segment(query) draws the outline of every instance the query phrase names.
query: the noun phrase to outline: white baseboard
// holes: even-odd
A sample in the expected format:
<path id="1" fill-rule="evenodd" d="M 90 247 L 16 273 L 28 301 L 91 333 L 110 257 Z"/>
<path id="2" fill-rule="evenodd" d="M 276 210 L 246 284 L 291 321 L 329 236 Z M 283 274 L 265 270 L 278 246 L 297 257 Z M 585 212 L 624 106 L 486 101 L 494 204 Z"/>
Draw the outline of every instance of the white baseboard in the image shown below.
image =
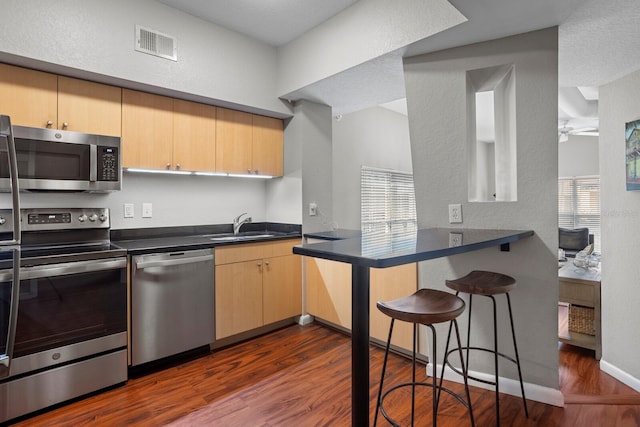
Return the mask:
<path id="1" fill-rule="evenodd" d="M 564 397 L 560 390 L 524 382 L 524 386 L 526 399 L 560 407 L 564 407 Z M 500 392 L 521 398 L 520 381 L 507 378 L 499 377 Z M 447 380 L 459 383 L 463 383 L 462 376 L 453 371 L 448 366 L 443 377 Z M 494 381 L 494 375 L 481 372 L 469 371 L 469 375 L 485 380 Z M 469 385 L 490 390 L 495 390 L 494 386 L 473 380 L 469 380 Z M 432 376 L 433 366 L 430 362 L 427 366 L 427 375 Z M 441 364 L 437 366 L 438 377 L 442 368 Z"/>
<path id="2" fill-rule="evenodd" d="M 635 390 L 640 392 L 640 379 L 634 377 L 626 372 L 607 362 L 603 358 L 600 361 L 600 369 L 604 372 L 610 375 Z"/>

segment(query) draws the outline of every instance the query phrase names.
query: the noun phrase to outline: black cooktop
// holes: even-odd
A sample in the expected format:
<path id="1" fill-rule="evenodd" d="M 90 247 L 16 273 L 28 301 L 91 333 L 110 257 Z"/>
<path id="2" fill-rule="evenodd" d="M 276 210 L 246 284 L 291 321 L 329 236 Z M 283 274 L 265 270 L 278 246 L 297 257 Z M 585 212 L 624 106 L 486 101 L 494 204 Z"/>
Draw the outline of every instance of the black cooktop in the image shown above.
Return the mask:
<path id="1" fill-rule="evenodd" d="M 70 262 L 92 260 L 117 257 L 126 255 L 126 250 L 119 247 L 109 242 L 95 242 L 91 243 L 83 243 L 68 245 L 50 245 L 44 246 L 40 245 L 26 246 L 23 245 L 20 251 L 21 266 L 28 266 Z M 0 269 L 11 268 L 13 257 L 13 251 L 0 251 Z"/>

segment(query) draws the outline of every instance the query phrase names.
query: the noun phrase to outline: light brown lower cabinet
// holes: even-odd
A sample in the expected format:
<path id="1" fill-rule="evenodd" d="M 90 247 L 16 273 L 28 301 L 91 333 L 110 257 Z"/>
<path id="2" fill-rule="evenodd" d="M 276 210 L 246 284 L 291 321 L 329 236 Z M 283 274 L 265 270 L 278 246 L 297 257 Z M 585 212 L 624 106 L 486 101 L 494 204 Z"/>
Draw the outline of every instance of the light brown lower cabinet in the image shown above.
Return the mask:
<path id="1" fill-rule="evenodd" d="M 300 244 L 300 239 L 250 244 L 239 244 L 215 249 L 215 295 L 216 339 L 228 337 L 301 314 L 301 257 L 292 253 L 293 245 Z"/>
<path id="2" fill-rule="evenodd" d="M 351 264 L 306 257 L 307 309 L 309 314 L 326 321 L 350 330 L 351 326 Z M 406 296 L 411 294 L 417 290 L 417 264 L 408 264 L 400 266 L 382 269 L 372 268 L 370 272 L 370 336 L 384 342 L 388 339 L 389 317 L 381 313 L 376 307 L 376 301 L 387 301 Z M 408 350 L 412 350 L 412 325 L 405 322 L 395 322 L 392 344 Z"/>

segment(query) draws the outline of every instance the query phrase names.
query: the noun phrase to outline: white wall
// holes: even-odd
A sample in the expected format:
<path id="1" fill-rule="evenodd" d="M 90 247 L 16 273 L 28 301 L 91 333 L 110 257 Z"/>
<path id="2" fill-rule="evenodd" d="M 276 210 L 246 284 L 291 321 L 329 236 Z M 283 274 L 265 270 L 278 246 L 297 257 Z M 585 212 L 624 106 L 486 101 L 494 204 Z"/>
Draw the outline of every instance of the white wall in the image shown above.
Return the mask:
<path id="1" fill-rule="evenodd" d="M 0 61 L 7 62 L 73 76 L 261 113 L 283 117 L 291 115 L 290 106 L 276 98 L 276 51 L 273 47 L 178 11 L 153 0 L 70 0 L 51 2 L 46 0 L 20 1 L 2 1 L 2 16 L 12 16 L 0 26 Z M 285 128 L 285 176 L 268 182 L 243 179 L 124 174 L 123 191 L 106 194 L 37 194 L 23 193 L 23 206 L 28 207 L 92 206 L 109 207 L 113 212 L 113 228 L 131 228 L 220 223 L 228 223 L 238 214 L 246 211 L 257 221 L 301 223 L 301 192 L 300 161 L 294 170 L 288 165 L 290 152 L 295 152 L 297 142 Z M 178 58 L 176 62 L 134 51 L 134 28 L 137 24 L 177 37 Z M 141 202 L 153 202 L 153 219 L 140 218 Z M 122 205 L 135 202 L 136 219 L 122 218 Z M 8 198 L 0 194 L 0 206 L 8 206 Z"/>
<path id="2" fill-rule="evenodd" d="M 297 153 L 301 167 L 301 174 L 302 190 L 299 201 L 302 214 L 302 229 L 303 233 L 331 230 L 333 221 L 332 176 L 332 146 L 331 107 L 307 101 L 298 101 L 294 108 L 294 116 L 287 128 L 289 133 L 294 140 L 299 141 L 299 145 Z M 317 216 L 309 216 L 308 206 L 311 202 L 317 203 Z"/>
<path id="3" fill-rule="evenodd" d="M 3 21 L 0 31 L 0 60 L 82 77 L 110 82 L 124 86 L 146 88 L 158 92 L 205 100 L 216 100 L 223 106 L 238 106 L 249 110 L 279 112 L 283 117 L 290 114 L 289 106 L 276 98 L 276 52 L 275 48 L 171 8 L 154 0 L 67 0 L 54 2 L 47 0 L 5 0 L 2 5 Z M 134 29 L 136 24 L 177 37 L 178 62 L 134 51 Z"/>
<path id="4" fill-rule="evenodd" d="M 558 166 L 559 172 L 559 177 L 571 177 L 580 176 L 599 175 L 599 140 L 597 136 L 570 135 L 568 141 L 564 142 L 558 144 L 559 158 L 559 162 Z"/>
<path id="5" fill-rule="evenodd" d="M 625 122 L 640 119 L 640 71 L 600 87 L 599 94 L 600 160 L 602 225 L 602 251 L 604 258 L 602 264 L 602 323 L 603 351 L 601 368 L 640 391 L 640 365 L 637 358 L 640 353 L 640 334 L 637 327 L 640 321 L 640 268 L 637 257 L 640 250 L 640 191 L 625 191 Z"/>
<path id="6" fill-rule="evenodd" d="M 517 279 L 517 288 L 511 293 L 523 372 L 525 382 L 542 386 L 544 393 L 530 393 L 528 398 L 561 404 L 562 398 L 559 392 L 557 335 L 558 280 L 557 275 L 557 188 L 558 166 L 557 131 L 557 28 L 540 31 L 405 59 L 405 77 L 419 227 L 454 227 L 448 223 L 448 203 L 461 203 L 465 228 L 529 229 L 534 231 L 535 236 L 511 245 L 511 252 L 501 252 L 497 247 L 421 263 L 420 286 L 445 289 L 444 280 L 459 277 L 475 269 L 491 270 L 511 275 Z M 514 202 L 467 202 L 466 115 L 466 71 L 507 64 L 515 64 L 518 200 Z M 491 345 L 489 304 L 482 299 L 474 304 L 475 344 Z M 505 307 L 501 304 L 499 337 L 503 351 L 512 352 Z M 517 379 L 517 372 L 511 364 L 502 363 L 500 375 Z M 478 361 L 478 370 L 492 373 L 491 363 Z M 444 339 L 439 340 L 444 348 Z"/>
<path id="7" fill-rule="evenodd" d="M 362 165 L 411 173 L 412 169 L 408 120 L 406 116 L 381 107 L 374 107 L 354 113 L 343 115 L 340 120 L 333 119 L 333 191 L 334 221 L 336 227 L 359 230 L 361 226 L 360 207 L 360 173 Z"/>
<path id="8" fill-rule="evenodd" d="M 266 184 L 263 180 L 221 177 L 207 177 L 125 173 L 122 191 L 107 193 L 39 193 L 21 192 L 21 204 L 23 208 L 38 207 L 106 207 L 111 209 L 112 229 L 211 224 L 229 224 L 235 216 L 246 211 L 254 222 L 272 221 L 266 214 Z M 142 202 L 149 202 L 153 204 L 153 218 L 141 218 Z M 123 218 L 123 203 L 134 203 L 135 218 Z M 0 198 L 0 208 L 10 208 L 11 202 L 8 193 L 1 193 Z"/>

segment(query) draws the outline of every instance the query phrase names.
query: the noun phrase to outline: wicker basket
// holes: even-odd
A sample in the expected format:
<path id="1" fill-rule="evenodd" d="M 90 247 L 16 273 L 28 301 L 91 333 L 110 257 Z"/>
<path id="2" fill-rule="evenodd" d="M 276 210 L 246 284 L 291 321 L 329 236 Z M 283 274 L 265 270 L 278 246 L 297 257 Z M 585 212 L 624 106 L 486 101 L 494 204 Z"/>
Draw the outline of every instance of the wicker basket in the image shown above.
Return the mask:
<path id="1" fill-rule="evenodd" d="M 586 307 L 571 304 L 569 308 L 569 331 L 595 336 L 594 308 Z"/>

